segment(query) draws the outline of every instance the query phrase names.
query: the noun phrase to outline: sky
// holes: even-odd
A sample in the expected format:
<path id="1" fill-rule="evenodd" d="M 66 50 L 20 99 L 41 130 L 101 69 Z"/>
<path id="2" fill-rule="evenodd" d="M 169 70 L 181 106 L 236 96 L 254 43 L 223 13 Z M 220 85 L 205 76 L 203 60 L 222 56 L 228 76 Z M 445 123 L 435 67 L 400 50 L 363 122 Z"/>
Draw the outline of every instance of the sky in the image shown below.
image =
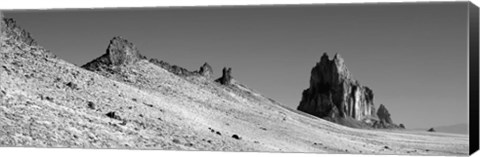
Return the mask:
<path id="1" fill-rule="evenodd" d="M 235 79 L 266 96 L 272 98 L 288 107 L 296 109 L 301 99 L 301 92 L 309 86 L 310 72 L 325 51 L 332 57 L 336 52 L 341 55 L 354 78 L 362 84 L 371 88 L 375 95 L 374 101 L 376 108 L 382 103 L 387 107 L 394 122 L 403 124 L 408 128 L 426 128 L 467 122 L 467 3 L 463 2 L 450 3 L 361 4 L 325 5 L 271 6 L 227 7 L 142 8 L 63 10 L 43 10 L 3 11 L 4 15 L 15 19 L 19 25 L 29 31 L 39 44 L 50 50 L 59 57 L 77 65 L 82 65 L 105 53 L 109 40 L 118 35 L 122 36 L 135 44 L 142 54 L 150 58 L 157 58 L 186 68 L 192 71 L 197 69 L 206 61 L 213 67 L 215 77 L 220 77 L 222 67 L 232 67 L 232 74 Z"/>

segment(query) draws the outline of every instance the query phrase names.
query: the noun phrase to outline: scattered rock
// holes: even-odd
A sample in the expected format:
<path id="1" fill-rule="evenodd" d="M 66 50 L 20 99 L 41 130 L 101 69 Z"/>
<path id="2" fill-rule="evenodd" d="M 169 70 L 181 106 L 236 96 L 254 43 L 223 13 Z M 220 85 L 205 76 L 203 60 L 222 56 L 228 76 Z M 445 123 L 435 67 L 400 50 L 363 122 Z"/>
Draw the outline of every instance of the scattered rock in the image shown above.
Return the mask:
<path id="1" fill-rule="evenodd" d="M 384 149 L 391 149 L 387 146 L 384 146 Z"/>
<path id="2" fill-rule="evenodd" d="M 74 90 L 78 89 L 78 88 L 77 84 L 71 83 L 73 82 L 69 82 L 65 85 L 68 87 L 72 89 L 76 89 Z"/>
<path id="3" fill-rule="evenodd" d="M 153 105 L 152 104 L 144 103 L 143 104 L 149 107 L 153 107 Z"/>
<path id="4" fill-rule="evenodd" d="M 220 135 L 222 134 L 218 131 L 216 131 L 217 136 L 218 135 Z"/>
<path id="5" fill-rule="evenodd" d="M 48 96 L 44 98 L 48 101 L 49 101 L 53 102 L 53 98 Z"/>
<path id="6" fill-rule="evenodd" d="M 121 117 L 114 112 L 108 112 L 106 115 L 107 117 L 118 120 L 121 120 Z"/>
<path id="7" fill-rule="evenodd" d="M 233 133 L 232 138 L 239 140 L 242 138 L 238 136 L 239 135 L 234 134 Z"/>
<path id="8" fill-rule="evenodd" d="M 1 99 L 6 96 L 6 91 L 2 90 L 0 90 L 0 99 Z"/>
<path id="9" fill-rule="evenodd" d="M 324 145 L 321 143 L 316 143 L 315 141 L 314 145 Z"/>
<path id="10" fill-rule="evenodd" d="M 261 130 L 265 130 L 266 132 L 267 129 L 263 127 L 260 127 Z"/>
<path id="11" fill-rule="evenodd" d="M 174 139 L 171 141 L 178 144 L 181 143 L 180 140 L 176 139 Z"/>
<path id="12" fill-rule="evenodd" d="M 87 105 L 88 105 L 88 108 L 93 110 L 96 109 L 96 106 L 93 102 L 89 101 Z"/>

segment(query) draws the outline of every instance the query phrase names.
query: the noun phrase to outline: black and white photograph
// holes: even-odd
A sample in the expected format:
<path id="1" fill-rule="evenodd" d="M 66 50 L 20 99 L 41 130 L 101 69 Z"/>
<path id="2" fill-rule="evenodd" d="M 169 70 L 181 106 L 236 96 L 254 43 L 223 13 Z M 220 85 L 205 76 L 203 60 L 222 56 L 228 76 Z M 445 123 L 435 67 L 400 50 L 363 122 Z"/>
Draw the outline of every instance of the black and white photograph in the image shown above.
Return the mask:
<path id="1" fill-rule="evenodd" d="M 471 148 L 472 139 L 478 143 L 478 8 L 471 1 L 437 2 L 322 4 L 225 6 L 209 6 L 66 9 L 0 9 L 0 147 L 107 149 L 244 152 L 387 155 L 418 155 L 467 156 L 476 151 Z M 471 53 L 472 11 L 476 18 L 476 67 L 476 95 L 469 90 L 469 52 Z M 476 107 L 469 107 L 471 96 L 476 97 Z M 470 123 L 469 116 L 477 117 L 476 125 Z M 477 127 L 473 133 L 470 125 Z"/>

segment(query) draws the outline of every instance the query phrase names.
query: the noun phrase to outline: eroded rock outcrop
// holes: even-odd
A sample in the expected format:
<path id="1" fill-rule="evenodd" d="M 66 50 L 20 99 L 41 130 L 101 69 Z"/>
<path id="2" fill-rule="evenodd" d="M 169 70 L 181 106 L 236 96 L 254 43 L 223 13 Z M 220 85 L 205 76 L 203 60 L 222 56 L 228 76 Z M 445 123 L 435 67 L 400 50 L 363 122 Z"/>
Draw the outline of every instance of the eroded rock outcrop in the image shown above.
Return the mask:
<path id="1" fill-rule="evenodd" d="M 16 21 L 11 18 L 5 18 L 0 14 L 0 49 L 4 50 L 13 48 L 14 49 L 20 50 L 25 53 L 29 53 L 39 59 L 42 58 L 56 58 L 56 56 L 48 50 L 39 45 L 34 39 L 29 32 L 20 27 L 16 22 Z"/>
<path id="2" fill-rule="evenodd" d="M 385 123 L 393 123 L 393 121 L 391 119 L 390 114 L 386 107 L 382 104 L 381 104 L 378 109 L 377 111 L 377 115 L 379 120 L 384 122 Z"/>
<path id="3" fill-rule="evenodd" d="M 405 126 L 402 124 L 398 125 L 392 122 L 391 115 L 385 105 L 381 104 L 378 109 L 377 112 L 378 121 L 375 121 L 373 125 L 374 128 L 394 129 L 405 129 Z"/>
<path id="4" fill-rule="evenodd" d="M 211 78 L 213 75 L 213 70 L 211 66 L 207 63 L 206 62 L 200 67 L 199 72 L 199 74 L 207 78 Z"/>
<path id="5" fill-rule="evenodd" d="M 216 80 L 214 81 L 218 82 L 223 85 L 230 85 L 232 77 L 231 74 L 231 68 L 226 68 L 225 66 L 222 71 L 222 76 Z"/>
<path id="6" fill-rule="evenodd" d="M 38 45 L 36 41 L 31 37 L 30 33 L 26 31 L 17 25 L 15 21 L 11 18 L 2 18 L 0 17 L 2 20 L 0 23 L 0 30 L 2 38 L 4 38 L 5 42 L 17 43 L 21 43 L 25 44 L 29 46 L 36 46 Z"/>
<path id="7" fill-rule="evenodd" d="M 106 53 L 101 56 L 82 66 L 82 68 L 92 71 L 104 71 L 109 73 L 113 73 L 118 72 L 119 68 L 126 65 L 132 64 L 140 60 L 145 60 L 148 58 L 141 54 L 134 44 L 130 42 L 121 36 L 117 36 L 111 39 L 106 51 Z M 172 65 L 167 62 L 154 58 L 148 59 L 148 61 L 176 75 L 181 76 L 196 76 L 201 75 L 207 77 L 211 77 L 213 74 L 211 66 L 206 63 L 200 68 L 200 71 L 190 71 L 182 67 L 176 65 Z"/>
<path id="8" fill-rule="evenodd" d="M 310 87 L 302 92 L 302 99 L 297 109 L 299 110 L 325 119 L 350 117 L 359 121 L 363 120 L 367 117 L 375 116 L 375 110 L 373 102 L 374 95 L 372 90 L 365 86 L 360 85 L 359 82 L 353 79 L 342 58 L 337 53 L 331 61 L 326 53 L 324 53 L 320 60 L 311 71 Z"/>
<path id="9" fill-rule="evenodd" d="M 146 58 L 145 56 L 141 55 L 135 45 L 127 40 L 120 36 L 117 36 L 111 39 L 106 51 L 106 53 L 81 67 L 92 71 L 97 71 L 103 69 L 109 69 L 113 67 L 117 67 L 119 66 L 131 64 L 138 61 Z"/>

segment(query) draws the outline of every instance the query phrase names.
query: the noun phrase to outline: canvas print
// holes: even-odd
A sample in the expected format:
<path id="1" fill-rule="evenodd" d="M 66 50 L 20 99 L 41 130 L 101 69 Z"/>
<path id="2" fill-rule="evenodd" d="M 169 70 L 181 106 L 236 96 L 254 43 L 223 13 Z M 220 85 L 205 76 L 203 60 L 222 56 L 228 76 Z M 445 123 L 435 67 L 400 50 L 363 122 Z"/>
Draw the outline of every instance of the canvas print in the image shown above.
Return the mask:
<path id="1" fill-rule="evenodd" d="M 0 28 L 0 147 L 78 148 L 97 149 L 109 148 L 125 149 L 185 150 L 259 152 L 285 152 L 351 154 L 442 155 L 469 155 L 468 65 L 469 9 L 473 4 L 466 2 L 420 3 L 336 4 L 194 7 L 109 8 L 30 10 L 2 10 Z"/>

